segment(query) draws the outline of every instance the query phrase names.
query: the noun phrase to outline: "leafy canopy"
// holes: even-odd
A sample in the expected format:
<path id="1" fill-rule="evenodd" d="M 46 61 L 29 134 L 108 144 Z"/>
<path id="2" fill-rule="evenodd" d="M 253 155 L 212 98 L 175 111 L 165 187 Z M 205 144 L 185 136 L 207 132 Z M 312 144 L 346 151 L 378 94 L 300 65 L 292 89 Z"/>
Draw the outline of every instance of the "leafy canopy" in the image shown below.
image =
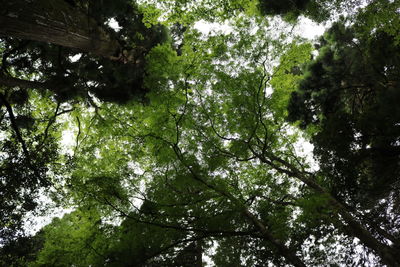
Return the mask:
<path id="1" fill-rule="evenodd" d="M 33 197 L 44 185 L 36 182 L 32 165 L 41 170 L 52 183 L 46 185 L 55 203 L 74 208 L 72 212 L 54 220 L 32 237 L 16 238 L 12 236 L 2 248 L 1 262 L 8 265 L 45 266 L 202 266 L 205 254 L 218 266 L 259 266 L 380 265 L 397 266 L 399 241 L 398 224 L 397 109 L 399 50 L 396 33 L 387 19 L 396 10 L 391 2 L 371 3 L 350 18 L 352 23 L 337 20 L 316 45 L 293 35 L 288 24 L 260 15 L 255 1 L 202 1 L 197 4 L 191 1 L 146 2 L 126 13 L 124 0 L 103 5 L 89 1 L 74 1 L 75 8 L 94 10 L 96 19 L 103 22 L 114 15 L 122 28 L 117 34 L 132 47 L 146 46 L 138 69 L 115 62 L 99 59 L 83 54 L 77 62 L 69 61 L 71 75 L 83 75 L 81 80 L 69 76 L 74 81 L 110 80 L 103 84 L 89 84 L 89 105 L 77 100 L 63 103 L 63 99 L 42 92 L 4 87 L 2 105 L 4 134 L 14 138 L 4 143 L 5 152 L 1 162 L 18 169 L 18 176 L 8 171 L 2 176 L 10 185 L 5 191 L 10 200 L 9 217 L 2 225 L 2 230 L 17 233 L 10 225 L 21 225 L 24 213 L 31 210 L 24 196 Z M 129 87 L 133 69 L 141 73 L 140 82 L 146 90 L 146 103 L 127 100 L 124 105 L 107 102 L 120 84 Z M 308 14 L 316 1 L 291 1 L 287 11 L 270 1 L 267 14 L 293 15 Z M 229 19 L 229 31 L 203 34 L 192 26 L 201 19 L 215 22 Z M 56 146 L 64 128 L 73 135 L 71 151 L 61 152 Z M 158 20 L 171 27 L 171 41 L 158 41 Z M 6 64 L 13 77 L 30 78 L 31 70 L 12 65 L 11 61 Z M 315 162 L 299 150 L 308 141 L 314 145 Z M 38 55 L 37 71 L 53 66 Z M 47 143 L 42 153 L 35 136 L 46 136 Z M 89 76 L 82 68 L 87 59 L 94 64 Z M 51 78 L 54 73 L 42 71 L 39 79 Z M 12 182 L 23 177 L 34 185 Z M 320 5 L 344 3 L 348 1 L 323 1 Z M 28 155 L 24 152 L 21 140 L 26 144 Z M 32 51 L 40 44 L 30 43 Z M 133 29 L 138 29 L 139 34 L 131 35 Z M 29 157 L 36 150 L 37 158 Z"/>

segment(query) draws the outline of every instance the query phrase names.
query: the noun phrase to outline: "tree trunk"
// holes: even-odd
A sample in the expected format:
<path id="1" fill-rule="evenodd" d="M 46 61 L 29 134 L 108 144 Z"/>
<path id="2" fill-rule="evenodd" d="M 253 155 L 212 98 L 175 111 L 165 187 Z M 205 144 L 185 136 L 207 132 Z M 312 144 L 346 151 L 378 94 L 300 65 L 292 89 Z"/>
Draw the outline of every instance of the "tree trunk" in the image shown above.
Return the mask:
<path id="1" fill-rule="evenodd" d="M 265 239 L 273 244 L 279 252 L 281 256 L 282 256 L 295 267 L 306 267 L 305 263 L 292 251 L 286 247 L 286 245 L 281 242 L 281 241 L 277 239 L 271 234 L 269 232 L 264 224 L 254 215 L 247 209 L 245 208 L 243 212 L 246 217 L 257 227 Z"/>
<path id="2" fill-rule="evenodd" d="M 112 59 L 122 53 L 122 49 L 118 41 L 110 36 L 96 21 L 88 16 L 80 10 L 74 8 L 66 2 L 62 0 L 0 0 L 1 7 L 0 16 L 0 36 L 7 36 L 55 44 L 91 53 L 95 55 Z"/>
<path id="3" fill-rule="evenodd" d="M 25 80 L 4 75 L 0 73 L 0 85 L 1 85 L 12 88 L 13 87 L 17 87 L 27 89 L 31 89 L 33 88 L 47 90 L 51 90 L 51 85 L 52 84 L 43 82 L 35 81 Z"/>
<path id="4" fill-rule="evenodd" d="M 196 241 L 195 244 L 195 262 L 194 267 L 203 267 L 202 254 L 203 256 L 203 248 L 201 243 L 203 243 L 200 241 Z"/>
<path id="5" fill-rule="evenodd" d="M 311 179 L 299 173 L 294 173 L 294 177 L 296 177 L 303 182 L 316 191 L 328 197 L 330 204 L 342 218 L 347 225 L 345 226 L 350 234 L 359 239 L 365 245 L 376 252 L 381 258 L 382 262 L 389 266 L 400 266 L 400 260 L 396 255 L 400 252 L 395 249 L 379 241 L 349 212 L 347 208 L 328 192 Z"/>
<path id="6" fill-rule="evenodd" d="M 363 244 L 376 252 L 380 257 L 383 263 L 389 266 L 400 266 L 400 258 L 397 257 L 399 251 L 379 241 L 349 212 L 345 206 L 341 203 L 324 188 L 314 181 L 312 177 L 305 175 L 294 166 L 288 162 L 273 155 L 269 155 L 270 161 L 262 155 L 256 154 L 261 161 L 269 165 L 280 172 L 288 175 L 301 181 L 315 191 L 328 197 L 330 206 L 341 216 L 343 220 L 347 225 L 345 225 L 349 234 L 359 239 Z M 282 168 L 274 163 L 274 161 L 278 162 L 286 168 Z"/>
<path id="7" fill-rule="evenodd" d="M 337 208 L 338 213 L 342 216 L 343 220 L 347 223 L 346 227 L 349 233 L 358 238 L 362 243 L 376 252 L 381 258 L 382 262 L 389 266 L 395 267 L 400 265 L 400 260 L 397 256 L 399 252 L 394 248 L 380 242 L 347 210 L 344 206 L 331 196 L 330 197 L 331 205 Z"/>

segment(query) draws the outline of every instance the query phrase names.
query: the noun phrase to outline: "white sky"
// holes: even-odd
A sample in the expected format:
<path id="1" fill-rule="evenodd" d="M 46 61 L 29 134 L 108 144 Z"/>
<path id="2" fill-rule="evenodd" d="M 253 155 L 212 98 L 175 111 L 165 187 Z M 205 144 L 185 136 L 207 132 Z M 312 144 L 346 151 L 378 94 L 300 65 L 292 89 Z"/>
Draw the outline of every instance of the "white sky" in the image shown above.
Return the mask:
<path id="1" fill-rule="evenodd" d="M 322 35 L 326 29 L 327 27 L 324 25 L 318 24 L 305 17 L 301 17 L 298 23 L 295 27 L 295 33 L 299 34 L 301 37 L 306 38 L 312 40 Z"/>

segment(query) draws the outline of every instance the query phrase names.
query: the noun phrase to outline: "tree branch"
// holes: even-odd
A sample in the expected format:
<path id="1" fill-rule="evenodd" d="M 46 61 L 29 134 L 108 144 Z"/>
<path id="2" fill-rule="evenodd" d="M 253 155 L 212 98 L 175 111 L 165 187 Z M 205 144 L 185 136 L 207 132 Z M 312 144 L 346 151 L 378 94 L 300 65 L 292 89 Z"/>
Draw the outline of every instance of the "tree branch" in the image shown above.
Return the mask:
<path id="1" fill-rule="evenodd" d="M 24 89 L 37 89 L 50 90 L 51 88 L 50 84 L 48 83 L 43 82 L 26 80 L 13 77 L 4 75 L 5 74 L 0 74 L 0 85 L 13 88 L 14 87 L 18 87 Z"/>

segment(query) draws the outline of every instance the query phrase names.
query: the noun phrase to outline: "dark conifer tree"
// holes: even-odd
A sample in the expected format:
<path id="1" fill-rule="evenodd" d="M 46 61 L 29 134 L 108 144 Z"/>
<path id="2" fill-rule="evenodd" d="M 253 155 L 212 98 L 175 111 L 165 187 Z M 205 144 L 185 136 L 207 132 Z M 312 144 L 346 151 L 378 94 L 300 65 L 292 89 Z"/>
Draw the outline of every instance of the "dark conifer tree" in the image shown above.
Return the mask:
<path id="1" fill-rule="evenodd" d="M 399 164 L 400 149 L 399 142 L 400 130 L 399 125 L 400 115 L 400 48 L 393 37 L 382 31 L 373 32 L 369 36 L 358 31 L 356 27 L 349 28 L 337 22 L 322 38 L 318 47 L 319 55 L 307 68 L 307 74 L 297 90 L 292 94 L 289 106 L 289 121 L 299 121 L 301 127 L 306 128 L 312 125 L 314 151 L 320 163 L 322 177 L 335 196 L 365 216 L 363 220 L 374 231 L 399 244 L 398 238 L 393 230 L 397 217 L 389 212 L 381 212 L 398 202 L 398 189 L 400 171 Z M 383 229 L 395 235 L 386 234 Z"/>

